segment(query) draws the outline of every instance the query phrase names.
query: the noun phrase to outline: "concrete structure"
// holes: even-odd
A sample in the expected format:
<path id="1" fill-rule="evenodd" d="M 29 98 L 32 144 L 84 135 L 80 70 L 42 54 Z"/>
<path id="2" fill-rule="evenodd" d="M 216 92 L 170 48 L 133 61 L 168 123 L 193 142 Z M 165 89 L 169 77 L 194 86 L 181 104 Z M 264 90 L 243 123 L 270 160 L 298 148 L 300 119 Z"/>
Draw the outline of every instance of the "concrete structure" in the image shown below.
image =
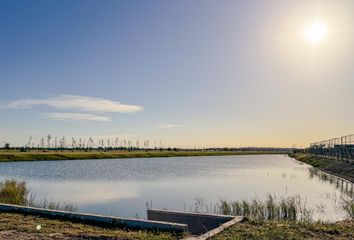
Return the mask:
<path id="1" fill-rule="evenodd" d="M 36 215 L 57 219 L 62 219 L 72 221 L 76 221 L 114 226 L 129 229 L 155 230 L 162 231 L 177 232 L 175 233 L 188 232 L 195 236 L 185 238 L 189 240 L 204 240 L 209 239 L 231 226 L 242 221 L 243 217 L 237 217 L 226 215 L 209 214 L 185 212 L 161 210 L 157 209 L 148 209 L 148 220 L 123 218 L 111 216 L 106 216 L 93 214 L 69 212 L 65 211 L 53 210 L 38 208 L 7 204 L 0 204 L 0 212 L 12 212 L 25 214 Z"/>
<path id="2" fill-rule="evenodd" d="M 111 216 L 106 216 L 93 214 L 79 213 L 70 212 L 29 207 L 7 204 L 0 204 L 0 212 L 12 212 L 30 214 L 34 215 L 38 215 L 53 218 L 57 218 L 69 220 L 73 220 L 92 223 L 101 224 L 106 224 L 116 226 L 123 228 L 132 229 L 157 230 L 161 231 L 178 232 L 186 232 L 188 228 L 186 224 L 173 223 L 169 222 L 155 221 L 136 219 L 123 218 Z"/>
<path id="3" fill-rule="evenodd" d="M 185 238 L 182 240 L 205 240 L 210 239 L 215 236 L 217 235 L 226 229 L 242 221 L 243 219 L 243 217 L 238 217 L 240 216 L 236 217 L 232 220 L 225 223 L 220 226 L 219 227 L 209 231 L 199 236 L 193 237 L 194 236 Z"/>
<path id="4" fill-rule="evenodd" d="M 148 209 L 148 220 L 172 222 L 183 224 L 188 224 L 188 232 L 194 235 L 198 235 L 203 234 L 211 230 L 215 229 L 219 227 L 223 224 L 227 222 L 235 220 L 234 216 L 225 215 L 209 214 L 197 213 L 185 212 L 173 211 L 154 209 Z M 236 219 L 238 222 L 242 220 L 240 217 Z"/>

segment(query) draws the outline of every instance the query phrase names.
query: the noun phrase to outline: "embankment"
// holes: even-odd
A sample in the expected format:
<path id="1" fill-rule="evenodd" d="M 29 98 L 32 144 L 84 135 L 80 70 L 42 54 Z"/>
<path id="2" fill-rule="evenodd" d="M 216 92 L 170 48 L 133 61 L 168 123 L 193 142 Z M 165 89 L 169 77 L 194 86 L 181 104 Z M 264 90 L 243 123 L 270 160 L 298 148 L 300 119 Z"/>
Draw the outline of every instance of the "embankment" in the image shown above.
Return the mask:
<path id="1" fill-rule="evenodd" d="M 354 183 L 354 162 L 345 161 L 326 158 L 316 156 L 308 154 L 300 153 L 297 153 L 293 154 L 289 154 L 289 156 L 299 161 L 303 162 L 319 169 L 325 172 L 338 176 L 351 182 Z"/>

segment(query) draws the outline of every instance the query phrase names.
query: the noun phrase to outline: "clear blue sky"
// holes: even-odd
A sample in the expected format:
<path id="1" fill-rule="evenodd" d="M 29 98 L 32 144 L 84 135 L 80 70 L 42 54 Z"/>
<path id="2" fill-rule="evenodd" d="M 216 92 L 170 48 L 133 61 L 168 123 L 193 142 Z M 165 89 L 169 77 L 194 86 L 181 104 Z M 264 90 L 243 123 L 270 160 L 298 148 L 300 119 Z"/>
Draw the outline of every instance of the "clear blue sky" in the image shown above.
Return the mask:
<path id="1" fill-rule="evenodd" d="M 14 145 L 24 145 L 30 135 L 37 140 L 49 133 L 55 136 L 119 136 L 126 138 L 155 141 L 162 140 L 166 146 L 274 146 L 306 146 L 309 142 L 354 132 L 354 100 L 353 59 L 354 47 L 354 1 L 209 1 L 89 1 L 65 1 L 39 0 L 33 1 L 1 0 L 0 5 L 0 104 L 0 147 L 5 139 Z M 310 21 L 318 18 L 327 24 L 328 31 L 322 41 L 315 44 L 307 42 L 298 35 Z"/>

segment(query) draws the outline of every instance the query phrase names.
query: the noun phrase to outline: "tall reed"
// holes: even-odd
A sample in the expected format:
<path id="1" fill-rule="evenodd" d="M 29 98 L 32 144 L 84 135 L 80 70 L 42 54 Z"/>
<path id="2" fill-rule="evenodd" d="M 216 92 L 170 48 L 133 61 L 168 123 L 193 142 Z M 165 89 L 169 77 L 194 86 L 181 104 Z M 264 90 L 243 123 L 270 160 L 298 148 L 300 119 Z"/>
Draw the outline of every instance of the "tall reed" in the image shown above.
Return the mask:
<path id="1" fill-rule="evenodd" d="M 29 192 L 25 182 L 23 181 L 18 181 L 11 179 L 13 180 L 5 180 L 5 182 L 0 182 L 0 202 L 9 204 L 26 205 L 27 203 L 27 199 Z"/>
<path id="2" fill-rule="evenodd" d="M 19 181 L 12 179 L 10 180 L 5 180 L 4 182 L 0 182 L 0 203 L 20 205 L 57 210 L 73 211 L 77 211 L 77 206 L 69 202 L 58 203 L 54 201 L 49 201 L 45 199 L 41 201 L 37 201 L 34 194 L 30 192 L 25 181 Z"/>
<path id="3" fill-rule="evenodd" d="M 216 208 L 214 208 L 214 213 L 224 214 L 229 215 L 240 215 L 251 218 L 255 220 L 261 221 L 270 220 L 311 221 L 313 217 L 313 211 L 307 209 L 304 201 L 297 194 L 296 196 L 282 197 L 278 198 L 274 195 L 269 194 L 266 200 L 263 201 L 255 198 L 251 200 L 245 200 L 227 201 L 222 199 L 216 204 Z"/>

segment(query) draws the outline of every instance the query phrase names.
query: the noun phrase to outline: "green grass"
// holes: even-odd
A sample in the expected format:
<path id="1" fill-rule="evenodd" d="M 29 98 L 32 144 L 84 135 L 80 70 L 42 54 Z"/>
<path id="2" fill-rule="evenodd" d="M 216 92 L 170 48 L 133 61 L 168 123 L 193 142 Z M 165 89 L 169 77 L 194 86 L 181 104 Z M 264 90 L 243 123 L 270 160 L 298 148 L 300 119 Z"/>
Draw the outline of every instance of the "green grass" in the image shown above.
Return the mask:
<path id="1" fill-rule="evenodd" d="M 35 151 L 31 152 L 9 151 L 0 151 L 0 162 L 25 161 L 32 161 L 55 160 L 72 160 L 95 159 L 102 159 L 125 158 L 141 158 L 164 157 L 170 157 L 193 156 L 212 156 L 235 155 L 240 155 L 263 154 L 285 154 L 285 152 L 281 153 L 277 152 L 247 151 L 238 152 L 226 151 L 110 151 L 106 152 L 92 151 L 88 152 L 82 151 L 65 151 L 59 152 L 53 151 L 45 152 Z"/>
<path id="2" fill-rule="evenodd" d="M 308 222 L 280 221 L 272 221 L 260 222 L 247 220 L 229 228 L 211 239 L 214 240 L 294 240 L 311 239 L 315 240 L 330 239 L 336 239 L 341 240 L 348 239 L 354 239 L 354 221 L 346 221 L 334 223 Z"/>
<path id="3" fill-rule="evenodd" d="M 112 228 L 87 224 L 71 222 L 70 221 L 50 219 L 37 216 L 12 213 L 0 213 L 0 239 L 102 239 L 131 240 L 135 239 L 140 240 L 169 240 L 176 239 L 180 236 L 165 232 L 142 231 L 136 230 L 129 230 L 117 228 Z M 40 230 L 36 230 L 38 225 L 41 226 Z"/>

